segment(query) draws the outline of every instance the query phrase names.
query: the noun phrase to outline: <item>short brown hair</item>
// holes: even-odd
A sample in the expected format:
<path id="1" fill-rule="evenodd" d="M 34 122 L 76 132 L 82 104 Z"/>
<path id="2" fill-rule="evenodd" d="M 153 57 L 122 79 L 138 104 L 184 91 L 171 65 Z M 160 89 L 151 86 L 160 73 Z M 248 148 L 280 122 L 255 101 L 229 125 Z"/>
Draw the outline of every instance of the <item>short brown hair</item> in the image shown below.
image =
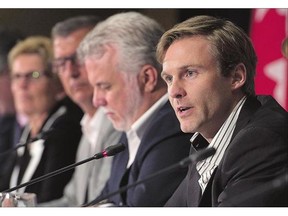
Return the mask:
<path id="1" fill-rule="evenodd" d="M 174 41 L 195 36 L 202 36 L 212 43 L 212 53 L 218 62 L 220 71 L 223 76 L 228 76 L 233 69 L 241 62 L 245 65 L 247 73 L 247 79 L 242 89 L 245 94 L 250 95 L 255 95 L 254 84 L 254 78 L 256 69 L 257 57 L 251 41 L 245 32 L 230 21 L 210 16 L 196 16 L 176 25 L 171 29 L 164 33 L 157 46 L 157 58 L 160 63 L 162 63 L 167 50 Z"/>

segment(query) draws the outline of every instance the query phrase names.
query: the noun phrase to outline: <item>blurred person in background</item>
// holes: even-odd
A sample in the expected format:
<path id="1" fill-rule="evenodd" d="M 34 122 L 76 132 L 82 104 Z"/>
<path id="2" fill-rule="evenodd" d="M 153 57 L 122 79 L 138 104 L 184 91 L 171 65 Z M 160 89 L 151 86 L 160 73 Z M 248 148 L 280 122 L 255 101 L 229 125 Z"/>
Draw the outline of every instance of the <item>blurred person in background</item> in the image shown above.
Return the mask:
<path id="1" fill-rule="evenodd" d="M 19 31 L 9 29 L 3 26 L 0 26 L 0 179 L 4 179 L 7 175 L 10 165 L 11 161 L 9 157 L 11 152 L 16 146 L 19 142 L 20 138 L 23 128 L 27 121 L 24 115 L 18 112 L 16 113 L 15 109 L 13 96 L 11 90 L 11 83 L 8 62 L 8 54 L 10 50 L 19 40 L 23 39 L 22 35 Z"/>
<path id="2" fill-rule="evenodd" d="M 69 95 L 74 102 L 79 105 L 85 114 L 81 121 L 82 130 L 83 134 L 80 142 L 76 160 L 79 161 L 89 158 L 111 145 L 118 144 L 120 133 L 114 129 L 112 123 L 108 120 L 101 107 L 94 107 L 92 102 L 93 94 L 93 87 L 90 85 L 85 68 L 77 63 L 76 54 L 76 50 L 80 42 L 85 36 L 100 20 L 97 16 L 78 16 L 67 19 L 56 24 L 52 30 L 52 36 L 54 51 L 54 69 L 63 84 L 65 92 Z M 79 206 L 85 202 L 90 201 L 94 198 L 99 195 L 105 184 L 110 174 L 112 158 L 104 158 L 100 160 L 91 161 L 76 168 L 71 180 L 65 189 L 63 198 L 42 204 L 41 206 Z"/>
<path id="3" fill-rule="evenodd" d="M 14 101 L 13 96 L 11 90 L 11 83 L 8 64 L 7 59 L 8 54 L 10 50 L 23 36 L 19 32 L 0 26 L 0 154 L 14 147 L 19 141 L 20 136 L 22 128 L 26 123 L 24 115 L 17 115 L 15 111 Z M 0 160 L 2 159 L 0 155 Z"/>
<path id="4" fill-rule="evenodd" d="M 8 176 L 10 177 L 8 187 L 10 188 L 41 176 L 71 164 L 75 162 L 76 151 L 82 134 L 79 122 L 83 114 L 81 110 L 77 107 L 69 106 L 63 95 L 63 90 L 60 82 L 58 78 L 52 71 L 52 62 L 53 58 L 52 43 L 49 38 L 40 36 L 32 36 L 18 43 L 9 53 L 8 57 L 10 69 L 10 74 L 12 82 L 12 91 L 14 98 L 16 111 L 23 113 L 28 117 L 28 124 L 24 129 L 20 139 L 21 143 L 28 142 L 26 146 L 18 149 L 10 158 L 14 163 Z M 64 188 L 71 178 L 74 170 L 70 170 L 62 174 L 55 176 L 37 183 L 20 188 L 16 192 L 20 193 L 27 192 L 36 194 L 38 203 L 51 200 L 62 196 Z M 39 139 L 33 142 L 29 142 L 29 139 L 34 138 L 41 133 L 47 133 L 45 137 Z M 12 156 L 16 156 L 14 161 Z M 1 180 L 1 184 L 6 183 Z"/>

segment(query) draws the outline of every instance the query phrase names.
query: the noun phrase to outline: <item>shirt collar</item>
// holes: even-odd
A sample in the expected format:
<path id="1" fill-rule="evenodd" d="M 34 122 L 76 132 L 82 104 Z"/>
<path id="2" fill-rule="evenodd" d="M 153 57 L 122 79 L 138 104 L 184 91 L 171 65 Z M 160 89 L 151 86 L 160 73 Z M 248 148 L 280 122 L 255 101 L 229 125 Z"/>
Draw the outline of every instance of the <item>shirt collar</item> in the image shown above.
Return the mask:
<path id="1" fill-rule="evenodd" d="M 130 130 L 126 133 L 128 142 L 129 156 L 129 160 L 127 166 L 128 167 L 133 163 L 142 139 L 145 132 L 150 122 L 153 118 L 153 117 L 168 100 L 168 94 L 165 94 L 144 113 L 137 121 L 135 121 Z"/>
<path id="2" fill-rule="evenodd" d="M 218 131 L 212 140 L 208 147 L 212 147 L 216 149 L 216 151 L 214 155 L 205 159 L 205 160 L 201 161 L 196 164 L 196 168 L 200 176 L 199 183 L 201 187 L 203 193 L 207 185 L 214 170 L 219 164 L 227 148 L 231 141 L 232 135 L 233 134 L 240 111 L 243 106 L 243 105 L 246 100 L 246 96 L 245 96 L 238 102 L 229 116 Z M 201 136 L 197 131 L 192 137 L 190 141 L 194 144 L 198 138 L 199 134 Z"/>
<path id="3" fill-rule="evenodd" d="M 135 131 L 140 138 L 142 138 L 144 132 L 147 127 L 149 121 L 152 120 L 152 115 L 158 111 L 168 100 L 168 94 L 165 94 L 146 111 L 143 115 L 132 124 L 131 128 L 127 133 L 127 138 L 129 135 L 130 131 Z"/>
<path id="4" fill-rule="evenodd" d="M 100 129 L 101 123 L 99 120 L 101 116 L 100 108 L 99 107 L 92 117 L 85 113 L 80 123 L 82 130 L 83 135 L 88 139 L 91 144 L 95 143 L 97 138 L 97 133 Z"/>

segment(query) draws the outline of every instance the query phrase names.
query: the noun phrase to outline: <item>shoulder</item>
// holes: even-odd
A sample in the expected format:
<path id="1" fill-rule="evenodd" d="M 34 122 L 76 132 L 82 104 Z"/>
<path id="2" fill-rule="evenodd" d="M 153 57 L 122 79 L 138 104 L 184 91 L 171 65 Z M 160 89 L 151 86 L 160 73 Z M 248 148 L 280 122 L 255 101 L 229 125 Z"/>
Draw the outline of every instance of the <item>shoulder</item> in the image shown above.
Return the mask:
<path id="1" fill-rule="evenodd" d="M 77 122 L 80 122 L 84 114 L 83 112 L 78 105 L 77 105 L 68 97 L 66 97 L 57 103 L 56 109 L 60 107 L 65 107 L 66 111 L 64 116 L 67 118 L 68 118 Z"/>
<path id="2" fill-rule="evenodd" d="M 233 137 L 223 157 L 222 164 L 222 168 L 227 169 L 238 167 L 239 168 L 248 170 L 257 164 L 261 164 L 263 166 L 279 162 L 283 164 L 285 160 L 288 161 L 287 155 L 288 147 L 288 140 L 287 127 L 288 123 L 287 118 L 287 113 L 272 97 L 262 96 L 263 97 L 252 98 L 248 98 L 243 107 L 240 114 Z"/>
<path id="3" fill-rule="evenodd" d="M 256 97 L 248 97 L 243 107 L 242 108 L 236 124 L 236 126 L 233 137 L 240 133 L 248 132 L 252 130 L 262 131 L 264 132 L 267 130 L 274 133 L 287 138 L 287 134 L 286 131 L 288 123 L 288 116 L 286 111 L 277 103 L 275 99 L 270 96 L 258 96 Z"/>
<path id="4" fill-rule="evenodd" d="M 273 133 L 276 136 L 284 137 L 282 138 L 287 139 L 288 133 L 287 135 L 288 116 L 287 112 L 279 105 L 273 97 L 269 96 L 258 96 L 257 99 L 261 105 L 251 117 L 249 122 L 246 127 L 242 128 L 248 132 L 250 130 L 262 132 L 265 137 L 265 133 L 269 133 L 269 136 L 274 136 Z M 260 137 L 256 137 L 260 139 L 261 139 L 261 135 Z"/>
<path id="5" fill-rule="evenodd" d="M 16 121 L 16 119 L 15 115 L 3 115 L 5 116 L 0 116 L 0 129 L 1 127 L 0 134 L 3 132 L 4 134 L 6 130 L 11 129 L 12 129 Z"/>
<path id="6" fill-rule="evenodd" d="M 268 173 L 270 169 L 274 172 L 280 171 L 283 164 L 288 165 L 288 140 L 287 127 L 288 123 L 287 118 L 287 112 L 271 97 L 256 98 L 260 105 L 256 110 L 246 117 L 247 122 L 240 127 L 231 141 L 223 157 L 221 164 L 222 171 L 235 173 L 247 175 L 252 174 L 255 170 L 266 169 Z M 244 118 L 239 116 L 241 122 Z"/>
<path id="7" fill-rule="evenodd" d="M 148 152 L 160 152 L 160 154 L 165 154 L 167 151 L 167 157 L 171 157 L 171 152 L 175 152 L 173 156 L 178 155 L 185 156 L 189 154 L 190 144 L 190 139 L 193 134 L 189 133 L 185 133 L 181 131 L 180 124 L 174 112 L 174 111 L 169 102 L 167 102 L 155 115 L 147 130 L 145 132 L 139 148 L 140 152 L 144 155 Z M 164 155 L 161 157 L 166 157 Z"/>
<path id="8" fill-rule="evenodd" d="M 153 131 L 158 133 L 159 134 L 166 134 L 177 133 L 182 132 L 180 128 L 180 124 L 172 107 L 169 101 L 165 103 L 158 112 L 154 114 L 154 117 L 149 127 L 150 130 L 147 130 L 152 132 L 154 132 Z"/>

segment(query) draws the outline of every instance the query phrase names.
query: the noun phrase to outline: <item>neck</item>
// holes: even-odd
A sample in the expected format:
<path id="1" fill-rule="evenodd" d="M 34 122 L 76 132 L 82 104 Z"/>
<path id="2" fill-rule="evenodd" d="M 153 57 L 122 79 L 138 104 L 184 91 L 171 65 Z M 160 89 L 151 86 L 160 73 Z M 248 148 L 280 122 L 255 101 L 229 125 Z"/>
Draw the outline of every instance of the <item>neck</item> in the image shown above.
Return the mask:
<path id="1" fill-rule="evenodd" d="M 86 103 L 88 104 L 83 105 L 85 104 L 79 104 L 79 105 L 83 112 L 85 112 L 89 117 L 93 117 L 93 116 L 97 110 L 99 108 L 94 107 L 91 103 Z"/>
<path id="2" fill-rule="evenodd" d="M 138 119 L 148 110 L 162 97 L 167 93 L 165 90 L 166 89 L 158 89 L 158 90 L 146 95 L 144 95 L 144 97 L 141 103 L 142 103 L 141 108 L 139 106 L 137 114 L 137 118 L 133 119 L 133 123 Z"/>
<path id="3" fill-rule="evenodd" d="M 48 115 L 48 113 L 42 113 L 42 114 L 31 116 L 33 117 L 29 117 L 29 125 L 31 129 L 30 135 L 31 133 L 31 138 L 35 137 L 39 132 L 42 126 Z"/>

